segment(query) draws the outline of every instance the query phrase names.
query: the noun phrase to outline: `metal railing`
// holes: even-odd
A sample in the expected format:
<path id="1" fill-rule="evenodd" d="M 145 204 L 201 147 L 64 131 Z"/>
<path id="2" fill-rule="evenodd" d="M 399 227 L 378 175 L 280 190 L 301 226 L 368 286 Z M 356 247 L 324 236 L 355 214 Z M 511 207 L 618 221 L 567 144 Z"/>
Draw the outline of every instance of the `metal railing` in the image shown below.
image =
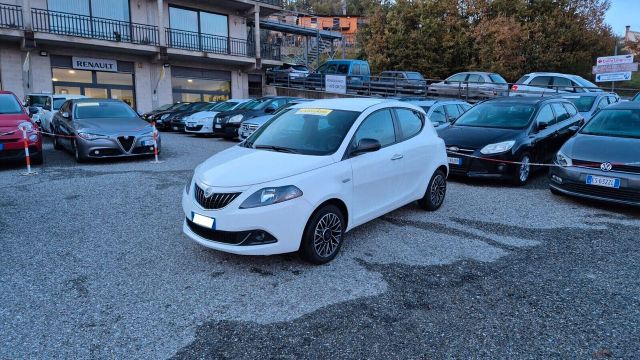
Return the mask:
<path id="1" fill-rule="evenodd" d="M 277 45 L 273 44 L 263 44 L 265 43 L 261 44 L 261 56 L 263 59 L 280 61 L 281 59 L 281 47 Z"/>
<path id="2" fill-rule="evenodd" d="M 189 31 L 168 28 L 166 31 L 166 40 L 169 47 L 189 50 L 236 56 L 251 57 L 253 52 L 247 40 L 233 38 L 215 35 L 205 34 Z"/>
<path id="3" fill-rule="evenodd" d="M 53 11 L 42 9 L 32 9 L 32 23 L 34 31 L 96 39 L 139 44 L 144 45 L 159 45 L 159 32 L 156 26 L 135 23 L 124 21 Z"/>
<path id="4" fill-rule="evenodd" d="M 23 29 L 23 16 L 22 7 L 16 5 L 6 4 L 0 3 L 0 27 L 4 28 Z"/>
<path id="5" fill-rule="evenodd" d="M 280 7 L 284 7 L 284 3 L 283 0 L 254 0 L 257 2 L 266 4 Z"/>
<path id="6" fill-rule="evenodd" d="M 343 90 L 346 94 L 370 97 L 425 97 L 456 98 L 474 102 L 502 96 L 527 96 L 532 97 L 578 95 L 591 91 L 611 92 L 611 88 L 601 87 L 571 87 L 550 85 L 543 87 L 524 86 L 519 84 L 482 82 L 454 82 L 438 79 L 402 79 L 391 77 L 367 76 L 346 76 L 346 86 Z M 278 71 L 268 70 L 266 74 L 266 83 L 275 87 L 326 92 L 326 75 L 315 73 L 308 74 L 284 71 Z M 616 92 L 623 98 L 630 98 L 640 91 L 640 89 L 622 88 L 617 88 Z"/>

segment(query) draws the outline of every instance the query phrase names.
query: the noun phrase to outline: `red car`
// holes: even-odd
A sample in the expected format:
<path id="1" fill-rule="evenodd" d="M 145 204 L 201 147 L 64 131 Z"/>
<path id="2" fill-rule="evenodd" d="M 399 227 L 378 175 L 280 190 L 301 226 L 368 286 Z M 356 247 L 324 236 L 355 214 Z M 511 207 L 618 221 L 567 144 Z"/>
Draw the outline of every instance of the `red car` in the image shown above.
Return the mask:
<path id="1" fill-rule="evenodd" d="M 28 113 L 14 93 L 7 91 L 0 91 L 0 161 L 9 160 L 17 160 L 24 159 L 25 155 L 22 128 L 26 128 L 31 163 L 40 165 L 43 161 L 42 144 L 42 138 L 37 126 L 30 118 Z"/>

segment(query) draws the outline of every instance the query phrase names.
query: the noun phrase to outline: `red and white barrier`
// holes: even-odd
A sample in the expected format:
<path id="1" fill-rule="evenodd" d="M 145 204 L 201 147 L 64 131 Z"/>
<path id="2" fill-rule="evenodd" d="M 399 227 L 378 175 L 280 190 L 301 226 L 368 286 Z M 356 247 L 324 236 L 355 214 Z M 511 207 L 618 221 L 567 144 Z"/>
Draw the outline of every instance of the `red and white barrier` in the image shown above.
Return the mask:
<path id="1" fill-rule="evenodd" d="M 26 164 L 27 168 L 27 173 L 23 173 L 21 174 L 25 176 L 29 176 L 37 174 L 37 173 L 32 171 L 28 144 L 27 131 L 26 127 L 20 127 L 21 132 L 22 130 L 25 155 Z"/>

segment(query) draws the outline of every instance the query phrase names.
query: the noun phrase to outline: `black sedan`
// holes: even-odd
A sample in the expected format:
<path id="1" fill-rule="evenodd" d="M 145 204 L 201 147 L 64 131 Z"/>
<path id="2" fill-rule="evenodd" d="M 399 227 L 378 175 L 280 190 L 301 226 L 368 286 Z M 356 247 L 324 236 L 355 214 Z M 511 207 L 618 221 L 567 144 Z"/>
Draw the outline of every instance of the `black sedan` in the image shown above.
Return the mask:
<path id="1" fill-rule="evenodd" d="M 494 99 L 478 104 L 462 115 L 453 123 L 439 132 L 440 137 L 444 139 L 446 145 L 451 174 L 471 177 L 500 178 L 511 179 L 517 185 L 523 185 L 528 181 L 533 167 L 530 163 L 550 163 L 558 149 L 577 131 L 584 120 L 570 100 L 558 98 L 538 98 L 513 97 Z"/>
<path id="2" fill-rule="evenodd" d="M 190 116 L 196 113 L 203 111 L 209 111 L 219 104 L 219 102 L 200 102 L 198 103 L 192 103 L 195 104 L 188 109 L 183 111 L 173 113 L 172 115 L 167 118 L 170 123 L 171 130 L 176 131 L 185 131 L 186 121 Z"/>
<path id="3" fill-rule="evenodd" d="M 552 168 L 549 175 L 551 192 L 555 194 L 563 194 L 585 198 L 619 203 L 640 206 L 640 103 L 628 102 L 622 102 L 601 110 L 572 138 L 560 149 L 556 156 L 555 162 L 557 166 Z"/>
<path id="4" fill-rule="evenodd" d="M 220 136 L 227 139 L 232 139 L 238 137 L 238 131 L 242 122 L 256 117 L 275 113 L 278 108 L 296 98 L 276 96 L 258 98 L 248 102 L 236 109 L 219 113 L 215 116 L 214 123 L 214 135 Z"/>

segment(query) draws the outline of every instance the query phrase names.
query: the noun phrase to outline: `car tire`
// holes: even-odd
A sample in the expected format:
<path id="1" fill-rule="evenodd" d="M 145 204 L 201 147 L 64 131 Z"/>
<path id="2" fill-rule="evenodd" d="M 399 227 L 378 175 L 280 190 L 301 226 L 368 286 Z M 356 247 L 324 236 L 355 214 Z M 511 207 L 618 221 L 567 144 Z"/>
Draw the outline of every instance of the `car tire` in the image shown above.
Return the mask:
<path id="1" fill-rule="evenodd" d="M 77 163 L 82 163 L 87 161 L 87 159 L 86 155 L 80 153 L 80 152 L 78 149 L 77 143 L 75 139 L 73 142 L 73 150 L 75 159 Z"/>
<path id="2" fill-rule="evenodd" d="M 532 169 L 530 164 L 531 160 L 529 153 L 525 153 L 520 156 L 519 160 L 519 164 L 516 165 L 516 169 L 513 181 L 516 186 L 523 186 L 527 183 L 530 178 L 531 173 Z"/>
<path id="3" fill-rule="evenodd" d="M 558 196 L 562 196 L 563 194 L 559 191 L 556 189 L 552 187 L 550 187 L 550 192 L 554 195 Z"/>
<path id="4" fill-rule="evenodd" d="M 35 165 L 42 165 L 43 163 L 43 153 L 41 150 L 40 152 L 36 154 L 37 155 L 31 157 L 31 163 Z"/>
<path id="5" fill-rule="evenodd" d="M 445 199 L 446 193 L 446 177 L 445 173 L 441 170 L 437 170 L 432 176 L 429 182 L 425 193 L 422 199 L 418 200 L 418 204 L 423 210 L 430 211 L 434 211 L 441 207 Z"/>
<path id="6" fill-rule="evenodd" d="M 59 139 L 58 135 L 53 131 L 52 132 L 53 142 L 53 146 L 55 150 L 62 150 L 63 148 L 61 144 L 60 144 L 58 139 Z"/>
<path id="7" fill-rule="evenodd" d="M 337 206 L 329 204 L 322 207 L 313 213 L 306 226 L 303 235 L 299 252 L 303 259 L 314 264 L 320 265 L 331 261 L 336 257 L 343 243 L 345 227 L 344 214 Z"/>

